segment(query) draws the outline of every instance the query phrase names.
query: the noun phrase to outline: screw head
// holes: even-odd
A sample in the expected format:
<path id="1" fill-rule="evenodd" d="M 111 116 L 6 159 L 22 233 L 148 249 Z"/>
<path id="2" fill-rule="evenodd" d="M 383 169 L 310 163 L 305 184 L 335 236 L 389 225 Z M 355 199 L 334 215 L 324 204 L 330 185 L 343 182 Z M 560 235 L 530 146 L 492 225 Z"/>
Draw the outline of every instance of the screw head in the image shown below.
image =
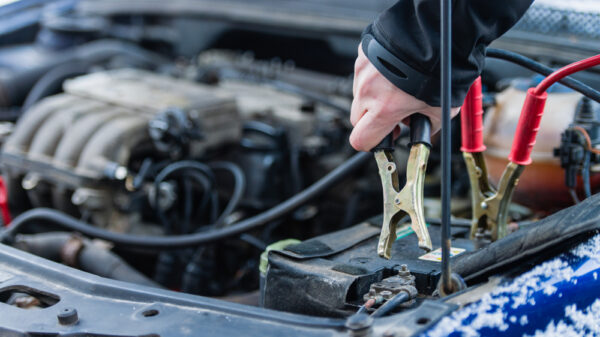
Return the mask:
<path id="1" fill-rule="evenodd" d="M 384 290 L 380 292 L 380 294 L 383 298 L 387 299 L 391 298 L 392 294 L 392 292 L 388 290 Z"/>
<path id="2" fill-rule="evenodd" d="M 481 207 L 483 210 L 487 210 L 488 208 L 488 204 L 485 202 L 481 202 Z"/>
<path id="3" fill-rule="evenodd" d="M 402 277 L 407 277 L 411 275 L 407 265 L 406 264 L 402 264 L 404 265 L 401 265 L 399 272 L 398 270 L 398 275 Z"/>
<path id="4" fill-rule="evenodd" d="M 69 307 L 61 309 L 57 315 L 58 322 L 62 325 L 73 325 L 77 323 L 78 321 L 78 314 L 76 309 L 71 307 Z"/>
<path id="5" fill-rule="evenodd" d="M 364 313 L 360 313 L 362 314 L 356 314 L 351 316 L 347 319 L 345 323 L 345 327 L 350 330 L 360 330 L 368 328 L 372 325 L 373 321 L 373 318 L 368 315 Z"/>

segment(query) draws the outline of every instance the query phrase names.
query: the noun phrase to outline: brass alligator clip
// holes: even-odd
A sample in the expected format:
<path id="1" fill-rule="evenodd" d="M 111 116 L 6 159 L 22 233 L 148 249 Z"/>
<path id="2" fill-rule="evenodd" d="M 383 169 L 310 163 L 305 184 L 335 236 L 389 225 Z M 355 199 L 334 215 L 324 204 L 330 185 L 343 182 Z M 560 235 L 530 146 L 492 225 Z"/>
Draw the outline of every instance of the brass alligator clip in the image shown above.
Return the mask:
<path id="1" fill-rule="evenodd" d="M 397 168 L 392 155 L 393 150 L 391 134 L 373 150 L 378 167 L 383 190 L 383 222 L 378 247 L 378 255 L 387 259 L 391 258 L 391 248 L 396 239 L 396 228 L 399 221 L 404 215 L 408 215 L 412 223 L 411 227 L 417 236 L 419 247 L 428 251 L 432 250 L 432 244 L 425 221 L 423 205 L 423 196 L 425 173 L 430 151 L 430 120 L 422 114 L 411 115 L 411 148 L 406 170 L 406 185 L 400 190 Z"/>

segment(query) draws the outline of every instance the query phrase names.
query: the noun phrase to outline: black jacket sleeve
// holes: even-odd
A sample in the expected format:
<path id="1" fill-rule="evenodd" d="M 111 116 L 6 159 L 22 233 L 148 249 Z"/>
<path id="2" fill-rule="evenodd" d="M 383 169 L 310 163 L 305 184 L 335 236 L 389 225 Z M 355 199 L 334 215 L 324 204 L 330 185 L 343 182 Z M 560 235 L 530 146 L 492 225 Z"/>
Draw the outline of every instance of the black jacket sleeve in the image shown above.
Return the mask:
<path id="1" fill-rule="evenodd" d="M 395 5 L 380 14 L 374 22 L 363 33 L 362 48 L 369 59 L 381 73 L 399 88 L 433 106 L 440 106 L 440 0 L 399 0 Z M 452 0 L 452 106 L 460 106 L 471 84 L 481 72 L 483 67 L 486 47 L 515 24 L 530 6 L 533 0 Z"/>

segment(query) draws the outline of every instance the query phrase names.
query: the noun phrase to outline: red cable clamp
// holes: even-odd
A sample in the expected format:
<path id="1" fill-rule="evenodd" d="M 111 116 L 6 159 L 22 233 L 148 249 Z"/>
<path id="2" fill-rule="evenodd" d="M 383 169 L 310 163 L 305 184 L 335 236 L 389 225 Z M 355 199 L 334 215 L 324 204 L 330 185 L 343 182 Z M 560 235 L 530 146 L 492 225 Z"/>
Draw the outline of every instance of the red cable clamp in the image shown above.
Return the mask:
<path id="1" fill-rule="evenodd" d="M 546 90 L 563 78 L 576 72 L 581 71 L 596 66 L 600 64 L 600 54 L 592 57 L 570 64 L 554 72 L 547 77 L 534 88 L 529 89 L 522 109 L 514 140 L 509 157 L 511 162 L 521 165 L 527 165 L 531 163 L 530 157 L 541 121 L 547 96 Z"/>
<path id="2" fill-rule="evenodd" d="M 470 153 L 481 152 L 485 151 L 486 148 L 483 142 L 483 120 L 482 89 L 481 77 L 478 77 L 471 86 L 461 109 L 461 126 L 462 144 L 461 151 Z"/>
<path id="3" fill-rule="evenodd" d="M 12 219 L 8 205 L 8 195 L 7 191 L 6 186 L 2 177 L 0 177 L 0 211 L 2 215 L 4 226 L 9 227 L 7 226 L 11 223 Z"/>

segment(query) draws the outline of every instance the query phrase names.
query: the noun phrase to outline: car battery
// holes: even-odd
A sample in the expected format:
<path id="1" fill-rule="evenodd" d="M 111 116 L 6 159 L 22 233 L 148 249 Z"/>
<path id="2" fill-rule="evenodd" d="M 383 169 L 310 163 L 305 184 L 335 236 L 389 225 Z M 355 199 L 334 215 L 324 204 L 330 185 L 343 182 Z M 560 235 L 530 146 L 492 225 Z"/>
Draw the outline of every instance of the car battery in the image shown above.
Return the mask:
<path id="1" fill-rule="evenodd" d="M 415 279 L 415 284 L 421 298 L 433 294 L 441 276 L 441 226 L 428 225 L 433 247 L 433 251 L 428 253 L 418 247 L 417 239 L 408 222 L 398 226 L 397 239 L 392 248 L 392 257 L 388 260 L 377 255 L 377 247 L 382 217 L 375 217 L 365 222 L 346 229 L 313 238 L 298 244 L 291 245 L 281 250 L 271 250 L 268 255 L 268 264 L 262 290 L 264 306 L 271 309 L 322 316 L 341 317 L 353 312 L 363 303 L 363 296 L 368 293 L 371 285 L 391 276 L 397 275 L 402 265 L 406 265 Z M 456 256 L 473 250 L 473 244 L 468 238 L 468 228 L 452 228 L 452 249 L 451 260 Z"/>

